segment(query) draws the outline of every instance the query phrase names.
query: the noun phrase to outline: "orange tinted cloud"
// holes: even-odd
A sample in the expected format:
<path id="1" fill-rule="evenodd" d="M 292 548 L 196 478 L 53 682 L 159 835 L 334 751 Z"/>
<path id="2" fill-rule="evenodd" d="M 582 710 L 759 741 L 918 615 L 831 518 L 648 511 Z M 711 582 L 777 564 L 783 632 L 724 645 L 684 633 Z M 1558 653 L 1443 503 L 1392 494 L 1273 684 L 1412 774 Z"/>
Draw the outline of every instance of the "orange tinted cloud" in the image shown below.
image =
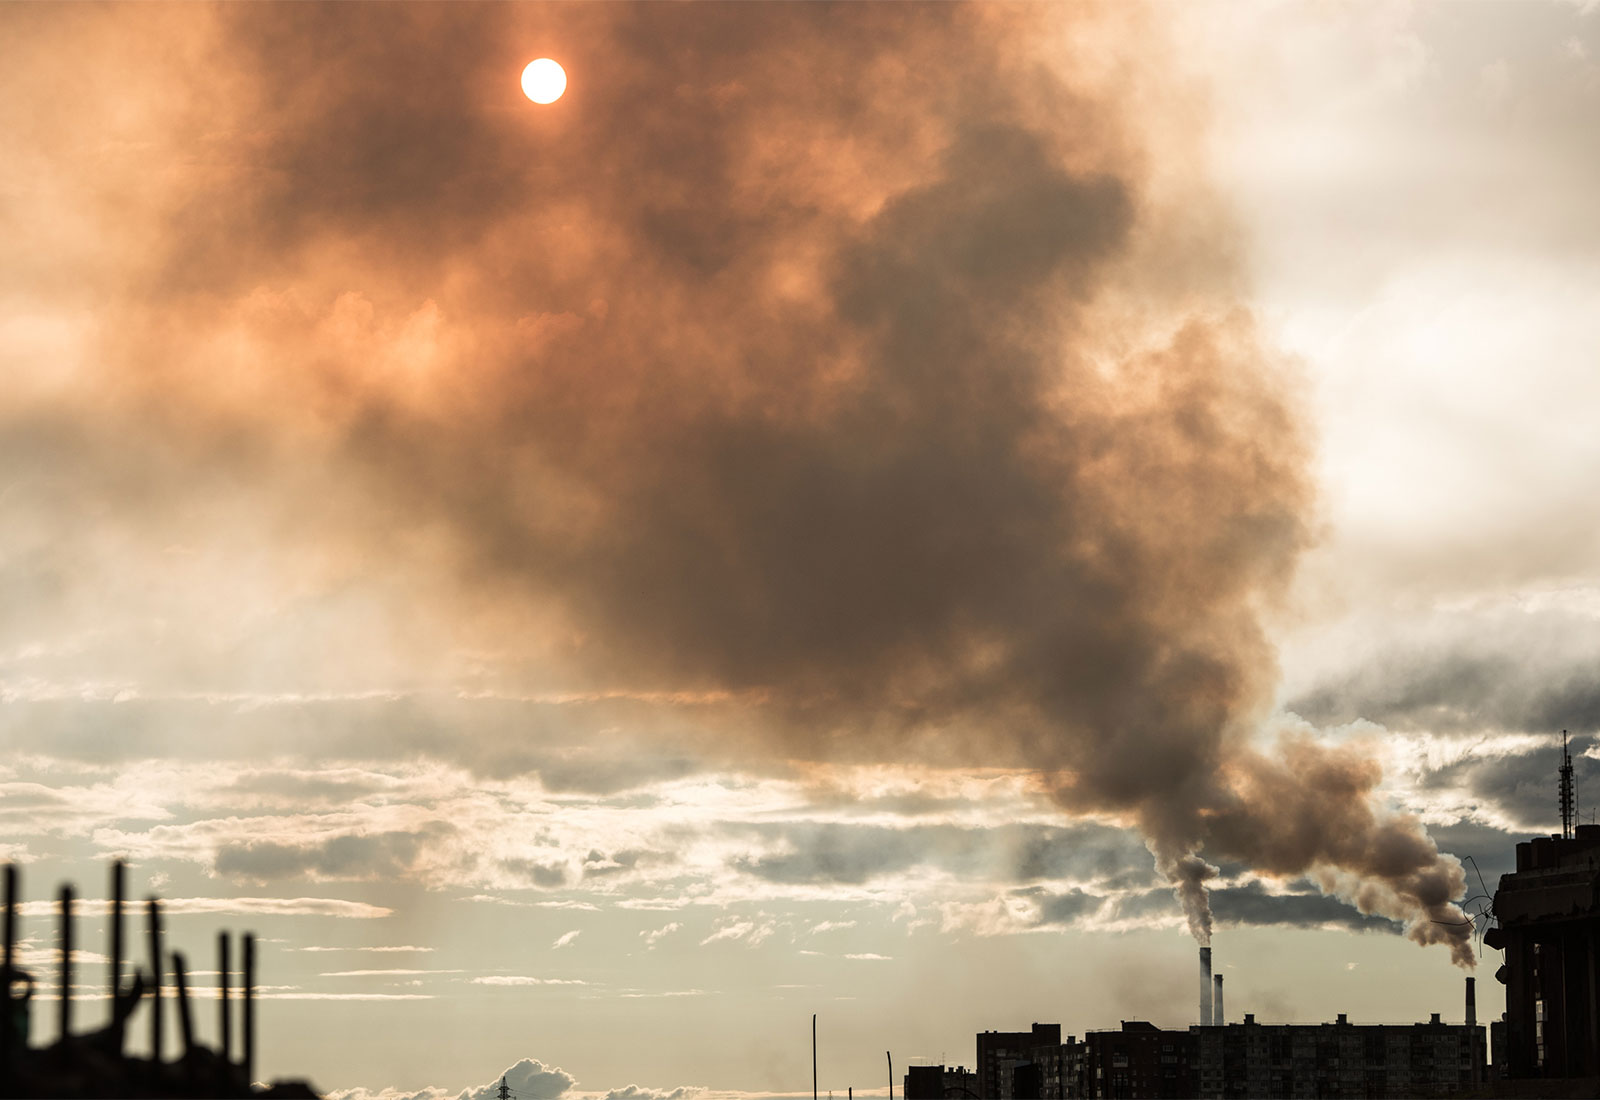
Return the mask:
<path id="1" fill-rule="evenodd" d="M 401 605 L 425 627 L 392 644 L 424 662 L 437 630 L 551 669 L 575 688 L 725 694 L 752 702 L 737 716 L 775 751 L 805 759 L 907 755 L 1028 764 L 1048 775 L 1062 805 L 1139 822 L 1162 867 L 1188 890 L 1202 934 L 1207 852 L 1258 855 L 1244 831 L 1211 824 L 1237 804 L 1243 745 L 1269 702 L 1275 663 L 1261 613 L 1276 605 L 1312 529 L 1309 447 L 1284 373 L 1230 294 L 1238 280 L 1204 183 L 1172 165 L 1185 163 L 1154 41 L 1135 13 L 958 6 L 203 8 L 186 17 L 137 9 L 64 16 L 110 46 L 108 26 L 183 68 L 122 59 L 118 84 L 34 136 L 51 165 L 67 163 L 101 183 L 74 211 L 108 236 L 82 382 L 15 409 L 11 437 L 135 542 L 184 545 L 216 536 L 265 546 L 318 585 L 374 592 L 378 622 Z M 1327 819 L 1364 831 L 1347 847 L 1315 855 L 1398 884 L 1403 919 L 1436 912 L 1407 876 L 1438 863 L 1414 846 L 1407 862 L 1355 860 L 1361 837 L 1380 827 L 1353 783 Z M 561 59 L 572 76 L 552 108 L 531 108 L 515 75 L 531 55 Z M 127 141 L 109 142 L 97 112 L 131 101 Z M 1094 51 L 1118 41 L 1124 68 L 1095 64 Z M 25 16 L 32 34 L 62 33 L 48 17 Z M 70 563 L 50 567 L 65 588 L 78 583 Z"/>

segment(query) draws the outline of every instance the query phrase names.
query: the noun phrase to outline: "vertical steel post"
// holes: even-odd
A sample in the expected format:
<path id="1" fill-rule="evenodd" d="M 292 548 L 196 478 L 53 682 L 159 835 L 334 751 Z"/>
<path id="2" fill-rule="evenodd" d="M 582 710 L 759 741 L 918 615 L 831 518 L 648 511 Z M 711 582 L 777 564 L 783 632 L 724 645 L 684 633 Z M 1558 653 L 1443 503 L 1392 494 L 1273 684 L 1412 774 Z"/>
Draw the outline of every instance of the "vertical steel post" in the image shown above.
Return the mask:
<path id="1" fill-rule="evenodd" d="M 193 1046 L 193 1027 L 188 995 L 186 967 L 184 956 L 178 952 L 173 952 L 171 956 L 172 967 L 175 980 L 181 1040 L 181 1057 L 188 1058 Z"/>
<path id="2" fill-rule="evenodd" d="M 60 997 L 58 1004 L 59 1033 L 60 1041 L 65 1043 L 71 1034 L 73 924 L 72 915 L 74 892 L 70 885 L 62 885 L 59 897 L 59 932 L 58 937 L 61 953 L 59 971 Z"/>
<path id="3" fill-rule="evenodd" d="M 243 935 L 242 982 L 243 997 L 242 1012 L 242 1064 L 247 1086 L 253 1084 L 254 1075 L 255 1047 L 254 995 L 255 979 L 255 937 L 251 932 Z"/>
<path id="4" fill-rule="evenodd" d="M 16 930 L 16 897 L 18 886 L 16 866 L 7 863 L 3 871 L 3 932 L 3 971 L 0 975 L 0 984 L 4 985 L 3 998 L 0 1002 L 0 1080 L 10 1084 L 13 1047 L 25 1044 L 28 1036 L 15 1036 L 12 1003 L 12 989 L 14 974 L 14 946 Z"/>
<path id="5" fill-rule="evenodd" d="M 813 1100 L 818 1100 L 817 1048 L 816 1035 L 816 1023 L 817 1019 L 816 1014 L 813 1014 L 812 1023 L 812 1043 L 813 1065 Z"/>
<path id="6" fill-rule="evenodd" d="M 219 1052 L 225 1062 L 231 1060 L 231 1028 L 229 992 L 230 976 L 230 949 L 229 936 L 226 930 L 218 933 L 219 1007 Z"/>
<path id="7" fill-rule="evenodd" d="M 893 1095 L 894 1077 L 892 1065 L 892 1054 L 886 1050 L 886 1058 L 888 1063 L 889 1085 L 889 1100 L 893 1100 Z"/>
<path id="8" fill-rule="evenodd" d="M 125 864 L 120 859 L 112 864 L 110 910 L 108 914 L 110 945 L 109 976 L 111 1000 L 111 1016 L 114 1027 L 118 1015 L 119 999 L 121 993 L 124 946 L 122 915 L 125 893 Z M 120 1027 L 117 1034 L 120 1040 Z"/>
<path id="9" fill-rule="evenodd" d="M 150 896 L 147 902 L 147 926 L 149 945 L 149 960 L 152 978 L 152 992 L 150 1033 L 152 1062 L 160 1063 L 163 1052 L 162 988 L 164 980 L 164 967 L 162 953 L 162 932 L 159 899 Z"/>

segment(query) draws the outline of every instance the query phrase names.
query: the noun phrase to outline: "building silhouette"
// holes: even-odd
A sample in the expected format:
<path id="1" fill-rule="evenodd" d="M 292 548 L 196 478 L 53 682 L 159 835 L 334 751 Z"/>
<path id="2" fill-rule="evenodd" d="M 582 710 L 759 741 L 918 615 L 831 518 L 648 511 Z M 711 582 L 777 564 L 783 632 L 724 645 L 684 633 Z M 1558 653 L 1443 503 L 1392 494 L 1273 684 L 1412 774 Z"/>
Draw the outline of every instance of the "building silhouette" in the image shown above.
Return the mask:
<path id="1" fill-rule="evenodd" d="M 1120 1031 L 1092 1031 L 1085 1036 L 1084 1074 L 1080 1080 L 1081 1096 L 1106 1097 L 1145 1097 L 1176 1100 L 1197 1095 L 1194 1071 L 1196 1048 L 1195 1030 L 1165 1030 L 1145 1021 L 1122 1021 Z"/>
<path id="2" fill-rule="evenodd" d="M 1035 1057 L 1046 1057 L 1041 1051 L 1058 1050 L 1061 1045 L 1060 1025 L 1034 1023 L 1029 1032 L 1008 1032 L 988 1031 L 977 1033 L 976 1067 L 978 1080 L 978 1096 L 987 1100 L 1014 1095 L 1014 1076 L 1017 1066 L 1037 1064 Z"/>
<path id="3" fill-rule="evenodd" d="M 1504 962 L 1495 976 L 1507 986 L 1503 1049 L 1496 1051 L 1496 1061 L 1510 1078 L 1600 1078 L 1600 982 L 1600 825 L 1578 825 L 1571 836 L 1551 835 L 1516 844 L 1516 871 L 1502 876 L 1492 901 L 1496 925 L 1485 934 L 1486 945 L 1504 952 Z"/>
<path id="4" fill-rule="evenodd" d="M 1359 1100 L 1457 1095 L 1483 1089 L 1488 1081 L 1486 1030 L 1476 1022 L 1471 978 L 1466 980 L 1466 1023 L 1444 1023 L 1436 1013 L 1425 1024 L 1353 1024 L 1342 1014 L 1331 1024 L 1263 1024 L 1247 1013 L 1242 1022 L 1164 1029 L 1146 1021 L 1122 1021 L 1119 1029 L 1099 1031 L 1053 1043 L 1059 1027 L 1035 1024 L 1031 1032 L 979 1032 L 980 1068 L 986 1053 L 993 1068 L 991 1099 L 1170 1100 L 1192 1097 L 1225 1100 L 1249 1098 Z M 905 1098 L 964 1094 L 934 1091 L 938 1067 L 926 1067 L 915 1093 L 908 1073 Z"/>
<path id="5" fill-rule="evenodd" d="M 974 1100 L 977 1096 L 977 1075 L 963 1066 L 948 1067 L 941 1064 L 926 1066 L 908 1066 L 903 1083 L 903 1100 Z"/>
<path id="6" fill-rule="evenodd" d="M 1242 1023 L 1190 1029 L 1197 1043 L 1198 1074 L 1196 1096 L 1210 1100 L 1345 1098 L 1400 1098 L 1449 1095 L 1477 1090 L 1487 1082 L 1484 1029 L 1475 1023 L 1448 1024 L 1435 1013 L 1428 1022 L 1405 1025 L 1351 1024 L 1343 1013 L 1330 1025 L 1260 1024 L 1248 1013 Z"/>

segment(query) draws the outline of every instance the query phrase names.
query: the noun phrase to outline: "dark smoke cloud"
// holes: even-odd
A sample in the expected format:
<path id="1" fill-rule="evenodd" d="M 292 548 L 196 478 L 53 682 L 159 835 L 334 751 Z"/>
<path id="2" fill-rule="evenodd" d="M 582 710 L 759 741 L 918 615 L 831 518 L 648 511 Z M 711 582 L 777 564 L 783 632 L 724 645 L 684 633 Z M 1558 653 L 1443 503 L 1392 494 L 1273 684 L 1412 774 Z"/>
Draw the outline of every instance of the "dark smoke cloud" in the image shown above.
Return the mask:
<path id="1" fill-rule="evenodd" d="M 1362 914 L 1336 898 L 1314 894 L 1271 894 L 1258 882 L 1242 886 L 1217 889 L 1211 893 L 1211 902 L 1218 920 L 1227 923 L 1250 925 L 1277 925 L 1306 928 L 1337 926 L 1356 931 L 1399 932 L 1401 927 L 1398 923 L 1383 917 Z"/>
<path id="2" fill-rule="evenodd" d="M 288 564 L 324 584 L 390 584 L 383 607 L 417 608 L 411 656 L 475 646 L 489 665 L 588 686 L 725 699 L 730 742 L 762 737 L 791 757 L 1031 765 L 1064 808 L 1136 823 L 1205 937 L 1207 855 L 1301 874 L 1470 958 L 1464 937 L 1435 931 L 1463 883 L 1417 824 L 1374 809 L 1375 770 L 1360 754 L 1293 741 L 1271 758 L 1248 747 L 1276 676 L 1261 617 L 1279 601 L 1312 526 L 1309 454 L 1289 381 L 1234 301 L 1230 242 L 1202 183 L 1176 169 L 1198 153 L 1170 119 L 1157 42 L 1136 11 L 1022 6 L 447 7 L 204 8 L 202 35 L 228 67 L 142 75 L 153 87 L 185 91 L 181 153 L 139 214 L 148 244 L 105 316 L 94 432 L 129 444 L 83 463 L 126 472 L 103 506 L 137 531 L 137 499 L 154 498 L 198 539 L 247 499 L 242 545 L 315 546 Z M 557 108 L 533 109 L 516 94 L 515 71 L 536 51 L 566 58 L 574 84 Z M 111 11 L 130 42 L 170 32 L 157 16 Z M 772 878 L 846 870 L 751 865 Z M 1108 40 L 1127 58 L 1106 69 Z"/>

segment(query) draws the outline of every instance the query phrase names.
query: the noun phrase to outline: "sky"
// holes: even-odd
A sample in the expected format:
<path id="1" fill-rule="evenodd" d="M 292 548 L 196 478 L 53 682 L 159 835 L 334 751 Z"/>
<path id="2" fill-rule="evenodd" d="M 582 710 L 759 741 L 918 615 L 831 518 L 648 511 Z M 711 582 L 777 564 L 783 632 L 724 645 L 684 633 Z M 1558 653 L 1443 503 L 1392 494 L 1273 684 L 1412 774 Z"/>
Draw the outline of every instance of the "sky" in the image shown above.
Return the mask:
<path id="1" fill-rule="evenodd" d="M 976 1030 L 1194 1023 L 1197 941 L 1210 941 L 1235 1019 L 1390 1022 L 1461 1018 L 1463 975 L 1477 975 L 1482 1017 L 1502 1011 L 1496 965 L 1466 922 L 1526 837 L 1555 830 L 1560 730 L 1572 731 L 1581 814 L 1600 774 L 1600 537 L 1591 506 L 1600 481 L 1600 277 L 1600 12 L 1593 3 L 1345 4 L 1256 2 L 1190 5 L 7 5 L 0 14 L 0 849 L 22 868 L 24 963 L 47 975 L 55 945 L 43 898 L 79 884 L 81 1020 L 101 1014 L 106 861 L 128 859 L 132 890 L 166 898 L 171 938 L 207 985 L 218 928 L 261 937 L 259 1078 L 303 1077 L 339 1100 L 480 1097 L 503 1075 L 526 1098 L 802 1095 L 816 1013 L 820 1088 L 871 1094 L 911 1062 L 971 1063 Z M 521 95 L 522 66 L 546 55 L 567 68 L 568 92 L 548 106 Z"/>

